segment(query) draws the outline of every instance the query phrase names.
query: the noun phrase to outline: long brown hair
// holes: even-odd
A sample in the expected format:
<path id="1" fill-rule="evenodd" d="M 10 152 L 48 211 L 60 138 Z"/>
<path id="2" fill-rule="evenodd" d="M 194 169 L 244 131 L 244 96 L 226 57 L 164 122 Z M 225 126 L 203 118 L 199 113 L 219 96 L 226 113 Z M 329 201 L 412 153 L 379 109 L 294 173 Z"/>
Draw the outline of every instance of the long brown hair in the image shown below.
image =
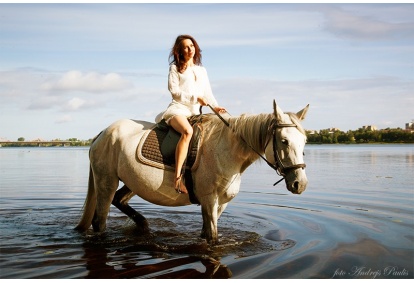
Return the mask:
<path id="1" fill-rule="evenodd" d="M 185 71 L 187 67 L 184 61 L 184 57 L 182 54 L 183 47 L 182 42 L 186 39 L 190 39 L 192 42 L 195 48 L 195 53 L 193 59 L 194 64 L 197 65 L 201 66 L 202 65 L 201 60 L 202 59 L 201 50 L 198 44 L 194 38 L 192 36 L 188 35 L 179 35 L 176 39 L 176 40 L 173 46 L 169 55 L 169 63 L 171 64 L 175 64 L 177 68 L 177 70 L 181 73 Z"/>

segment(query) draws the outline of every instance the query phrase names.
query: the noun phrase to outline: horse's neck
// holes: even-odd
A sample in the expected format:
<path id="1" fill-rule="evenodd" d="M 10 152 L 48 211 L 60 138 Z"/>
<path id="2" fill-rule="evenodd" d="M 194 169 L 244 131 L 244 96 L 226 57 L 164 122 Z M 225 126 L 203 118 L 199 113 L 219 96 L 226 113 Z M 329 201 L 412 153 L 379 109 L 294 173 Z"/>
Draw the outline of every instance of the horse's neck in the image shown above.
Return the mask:
<path id="1" fill-rule="evenodd" d="M 248 116 L 245 115 L 229 119 L 230 127 L 227 132 L 228 136 L 227 141 L 222 141 L 228 143 L 229 154 L 228 158 L 234 161 L 239 168 L 240 172 L 242 172 L 259 158 L 259 154 L 263 155 L 266 143 L 268 141 L 269 127 L 272 120 L 272 116 L 263 114 Z"/>
<path id="2" fill-rule="evenodd" d="M 235 135 L 240 141 L 240 145 L 244 150 L 262 153 L 264 152 L 264 148 L 268 140 L 269 131 L 269 127 L 273 119 L 273 116 L 269 114 L 261 114 L 257 115 L 253 115 L 249 116 L 245 115 L 235 118 L 230 121 L 231 128 Z"/>
<path id="3" fill-rule="evenodd" d="M 223 169 L 227 174 L 231 174 L 243 172 L 244 170 L 259 158 L 258 152 L 261 156 L 264 152 L 264 148 L 268 140 L 269 126 L 275 117 L 270 114 L 260 114 L 258 115 L 244 115 L 237 117 L 226 118 L 230 125 L 228 128 L 218 117 L 214 116 L 205 117 L 203 121 L 204 126 L 203 141 L 203 145 L 211 152 L 217 152 L 214 159 L 207 158 L 209 163 L 214 160 L 215 164 Z"/>

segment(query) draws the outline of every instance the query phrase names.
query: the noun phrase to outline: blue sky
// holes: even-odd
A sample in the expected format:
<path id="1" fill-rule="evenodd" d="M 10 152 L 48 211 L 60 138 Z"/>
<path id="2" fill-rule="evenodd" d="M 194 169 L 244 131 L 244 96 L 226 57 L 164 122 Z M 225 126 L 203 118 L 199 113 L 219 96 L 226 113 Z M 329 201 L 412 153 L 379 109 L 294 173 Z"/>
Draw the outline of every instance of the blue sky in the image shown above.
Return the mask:
<path id="1" fill-rule="evenodd" d="M 414 4 L 281 4 L 277 3 L 253 4 L 142 4 L 4 4 L 0 5 L 0 138 L 11 140 L 24 137 L 28 140 L 39 138 L 47 140 L 73 138 L 90 139 L 114 121 L 125 118 L 153 121 L 156 115 L 167 107 L 172 98 L 167 89 L 168 55 L 177 34 L 192 34 L 202 48 L 203 64 L 207 69 L 214 94 L 220 105 L 226 107 L 231 115 L 271 113 L 274 98 L 284 111 L 298 111 L 309 103 L 310 109 L 304 124 L 305 128 L 316 130 L 335 127 L 345 131 L 367 125 L 375 125 L 379 128 L 402 128 L 414 118 Z"/>

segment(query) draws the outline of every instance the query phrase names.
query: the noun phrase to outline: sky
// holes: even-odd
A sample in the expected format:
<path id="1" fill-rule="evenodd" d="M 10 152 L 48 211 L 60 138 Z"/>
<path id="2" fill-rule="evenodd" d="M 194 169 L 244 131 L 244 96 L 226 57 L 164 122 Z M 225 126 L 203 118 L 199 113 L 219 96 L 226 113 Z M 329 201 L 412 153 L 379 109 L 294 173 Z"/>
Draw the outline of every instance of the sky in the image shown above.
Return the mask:
<path id="1" fill-rule="evenodd" d="M 397 4 L 381 3 L 356 4 L 323 3 L 319 4 L 303 3 L 286 4 L 276 3 L 194 4 L 190 3 L 158 4 L 133 3 L 115 4 L 52 4 L 14 4 L 0 3 L 0 139 L 14 141 L 23 136 L 27 140 L 41 139 L 46 140 L 76 138 L 83 140 L 93 137 L 116 120 L 126 118 L 153 122 L 156 115 L 165 109 L 172 100 L 167 87 L 168 55 L 178 34 L 191 34 L 202 48 L 202 63 L 207 70 L 213 92 L 220 105 L 226 108 L 231 115 L 269 113 L 273 112 L 273 99 L 286 112 L 296 112 L 311 104 L 303 126 L 310 131 L 335 127 L 344 131 L 355 130 L 365 125 L 374 125 L 380 129 L 403 127 L 414 119 L 414 5 L 410 3 Z"/>

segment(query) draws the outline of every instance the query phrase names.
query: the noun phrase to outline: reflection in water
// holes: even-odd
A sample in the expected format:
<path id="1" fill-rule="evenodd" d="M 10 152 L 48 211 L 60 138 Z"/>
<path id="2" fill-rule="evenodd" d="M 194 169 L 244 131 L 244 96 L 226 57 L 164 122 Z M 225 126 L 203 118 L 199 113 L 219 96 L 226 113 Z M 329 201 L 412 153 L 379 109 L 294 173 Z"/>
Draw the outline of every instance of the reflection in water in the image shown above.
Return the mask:
<path id="1" fill-rule="evenodd" d="M 230 268 L 220 262 L 221 257 L 230 254 L 238 254 L 240 258 L 271 251 L 275 252 L 291 248 L 295 245 L 295 241 L 279 239 L 282 235 L 277 231 L 272 231 L 264 238 L 253 232 L 227 228 L 221 229 L 221 240 L 219 244 L 212 246 L 208 245 L 204 240 L 199 238 L 198 234 L 187 229 L 180 224 L 174 224 L 162 218 L 148 219 L 152 228 L 150 233 L 146 235 L 139 235 L 133 221 L 127 220 L 123 217 L 115 217 L 117 223 L 112 222 L 111 231 L 100 234 L 96 234 L 90 231 L 82 235 L 84 254 L 82 258 L 86 262 L 87 274 L 81 276 L 88 278 L 214 278 L 232 278 L 232 273 Z"/>
<path id="2" fill-rule="evenodd" d="M 165 259 L 160 254 L 158 259 L 148 252 L 143 252 L 144 247 L 136 246 L 123 249 L 113 252 L 109 252 L 106 248 L 92 245 L 84 245 L 84 249 L 85 253 L 83 257 L 86 261 L 86 266 L 88 273 L 85 278 L 104 279 L 121 278 L 193 278 L 197 279 L 208 278 L 217 278 L 226 279 L 231 277 L 232 273 L 227 267 L 211 257 L 185 256 L 177 258 L 171 258 Z"/>
<path id="3" fill-rule="evenodd" d="M 371 279 L 386 278 L 408 278 L 412 277 L 412 253 L 403 249 L 390 249 L 386 247 L 379 242 L 368 238 L 361 237 L 358 241 L 352 244 L 339 244 L 335 249 L 331 251 L 331 260 L 328 266 L 321 273 L 326 275 L 327 277 L 340 279 L 345 278 Z"/>

